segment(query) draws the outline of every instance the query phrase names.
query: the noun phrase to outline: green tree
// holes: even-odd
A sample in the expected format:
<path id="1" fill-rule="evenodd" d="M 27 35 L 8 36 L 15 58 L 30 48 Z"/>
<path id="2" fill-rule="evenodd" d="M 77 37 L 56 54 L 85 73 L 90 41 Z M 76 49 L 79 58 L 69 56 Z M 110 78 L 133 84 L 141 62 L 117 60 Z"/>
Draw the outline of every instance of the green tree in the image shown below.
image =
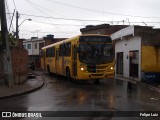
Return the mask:
<path id="1" fill-rule="evenodd" d="M 15 42 L 16 42 L 14 37 L 12 33 L 10 33 L 8 34 L 9 42 L 10 46 L 15 46 L 16 45 Z M 1 30 L 0 33 L 0 46 L 2 46 L 2 41 Z"/>

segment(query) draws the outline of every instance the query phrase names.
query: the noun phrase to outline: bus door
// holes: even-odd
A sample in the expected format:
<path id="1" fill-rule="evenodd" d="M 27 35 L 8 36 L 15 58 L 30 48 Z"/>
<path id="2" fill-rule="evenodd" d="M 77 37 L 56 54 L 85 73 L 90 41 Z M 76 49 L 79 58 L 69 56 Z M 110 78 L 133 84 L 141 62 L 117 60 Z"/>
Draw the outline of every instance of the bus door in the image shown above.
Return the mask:
<path id="1" fill-rule="evenodd" d="M 59 51 L 60 50 L 56 49 L 56 53 L 55 64 L 55 73 L 58 73 L 58 69 L 59 65 L 58 67 L 59 63 Z"/>
<path id="2" fill-rule="evenodd" d="M 74 45 L 71 47 L 73 48 L 72 51 L 72 65 L 73 77 L 75 78 L 77 75 L 77 47 L 78 46 Z"/>

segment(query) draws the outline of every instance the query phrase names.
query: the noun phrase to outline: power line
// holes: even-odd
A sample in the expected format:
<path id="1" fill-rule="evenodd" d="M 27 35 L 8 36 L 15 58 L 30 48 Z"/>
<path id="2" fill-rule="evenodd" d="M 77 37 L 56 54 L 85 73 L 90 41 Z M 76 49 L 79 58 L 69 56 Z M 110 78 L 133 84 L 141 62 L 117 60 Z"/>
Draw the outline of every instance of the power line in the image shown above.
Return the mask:
<path id="1" fill-rule="evenodd" d="M 12 21 L 13 23 L 13 18 L 15 13 L 15 9 L 14 8 L 14 13 L 13 13 L 10 25 L 9 29 L 9 33 L 10 31 L 11 25 L 12 27 L 13 32 L 14 31 Z"/>
<path id="2" fill-rule="evenodd" d="M 13 1 L 13 3 L 16 10 L 17 11 L 16 5 L 14 0 Z"/>
<path id="3" fill-rule="evenodd" d="M 115 13 L 103 11 L 91 9 L 86 8 L 73 5 L 60 2 L 59 2 L 52 0 L 47 0 L 47 1 L 58 4 L 65 6 L 66 6 L 78 9 L 89 11 L 91 12 L 102 13 L 114 15 L 123 16 L 133 17 L 146 18 L 160 18 L 160 17 L 153 17 L 141 16 L 137 16 L 131 15 L 127 14 L 129 15 L 125 14 Z"/>
<path id="4" fill-rule="evenodd" d="M 49 16 L 51 17 L 43 16 L 34 15 L 24 14 L 23 13 L 19 15 L 24 16 L 35 17 L 40 18 L 44 18 L 48 19 L 49 18 L 53 19 L 66 20 L 71 21 L 75 21 L 88 22 L 86 21 L 91 22 L 106 22 L 104 23 L 109 22 L 107 23 L 113 22 L 118 23 L 123 22 L 123 20 L 121 21 L 112 21 L 98 20 L 92 20 L 94 19 L 90 20 L 78 19 L 61 18 L 60 18 Z M 158 21 L 154 22 L 144 22 L 146 23 L 155 23 L 160 24 L 160 22 Z M 139 22 L 135 21 L 137 22 L 129 22 L 132 23 L 143 23 L 143 22 Z M 14 14 L 12 13 L 6 13 L 9 14 Z"/>
<path id="5" fill-rule="evenodd" d="M 8 30 L 9 28 L 9 33 L 10 31 L 10 29 L 12 25 L 12 29 L 14 32 L 14 28 L 12 23 L 13 17 L 12 18 L 10 13 L 9 15 L 6 16 L 10 17 L 6 20 L 10 23 Z M 7 0 L 5 1 L 6 7 L 6 11 L 8 11 L 9 13 L 10 9 L 9 11 L 8 1 Z M 14 14 L 13 13 L 13 15 L 14 15 Z"/>
<path id="6" fill-rule="evenodd" d="M 43 31 L 39 33 L 60 33 L 65 34 L 63 33 L 67 34 L 74 33 L 78 33 L 80 31 L 67 31 L 69 32 L 63 31 L 59 31 L 61 32 L 55 31 L 45 31 L 43 32 Z M 36 31 L 24 30 L 20 30 L 23 31 L 24 31 L 32 33 Z"/>
<path id="7" fill-rule="evenodd" d="M 37 4 L 30 1 L 31 0 L 26 0 L 30 5 L 35 8 L 36 7 L 36 9 L 37 9 L 42 12 L 46 15 L 48 16 L 47 13 L 40 9 L 42 9 L 42 8 L 50 12 L 51 12 L 51 11 Z M 53 26 L 57 29 L 60 29 L 56 26 Z M 49 21 L 52 22 L 50 19 L 49 17 Z M 54 25 L 53 23 L 52 25 Z M 52 13 L 53 13 L 53 12 L 52 11 Z M 34 6 L 35 6 L 35 7 L 34 7 Z"/>
<path id="8" fill-rule="evenodd" d="M 51 17 L 43 16 L 34 15 L 24 14 L 20 14 L 23 16 L 29 16 L 33 17 L 46 18 L 59 19 L 64 20 L 68 20 L 72 21 L 70 20 L 77 21 L 86 21 L 99 22 L 105 22 L 107 21 L 99 20 L 88 20 L 76 19 L 62 18 Z M 118 20 L 117 22 L 119 22 Z M 116 22 L 116 21 L 115 20 L 115 22 Z"/>
<path id="9" fill-rule="evenodd" d="M 34 8 L 41 12 L 42 12 L 46 15 L 47 14 L 38 7 L 36 6 L 38 5 L 33 4 L 28 0 L 26 0 L 28 3 L 29 4 Z"/>
<path id="10" fill-rule="evenodd" d="M 123 22 L 123 20 L 121 21 L 112 21 L 98 20 L 86 20 L 82 19 L 84 20 L 80 19 L 75 19 L 61 18 L 52 17 L 50 16 L 51 17 L 43 16 L 32 15 L 26 14 L 20 14 L 23 16 L 29 16 L 33 17 L 46 18 L 58 19 L 65 20 L 70 20 L 71 22 L 71 20 L 75 21 L 79 21 L 84 22 L 82 21 L 86 22 L 85 21 L 100 22 Z M 147 23 L 160 23 L 159 21 L 155 21 L 157 22 L 144 22 Z M 141 23 L 143 22 L 139 22 L 135 21 L 137 22 L 129 22 L 132 23 Z"/>
<path id="11" fill-rule="evenodd" d="M 84 26 L 86 25 L 82 25 L 70 24 L 57 24 L 49 23 L 38 21 L 33 20 L 36 22 L 46 24 L 51 25 L 55 25 L 68 26 Z"/>
<path id="12" fill-rule="evenodd" d="M 31 0 L 25 0 L 28 2 L 32 5 L 36 6 L 51 13 L 55 13 L 56 15 L 66 17 L 66 16 L 58 14 L 57 12 L 49 10 L 50 9 L 44 8 L 44 7 L 39 5 L 35 3 L 30 1 Z"/>

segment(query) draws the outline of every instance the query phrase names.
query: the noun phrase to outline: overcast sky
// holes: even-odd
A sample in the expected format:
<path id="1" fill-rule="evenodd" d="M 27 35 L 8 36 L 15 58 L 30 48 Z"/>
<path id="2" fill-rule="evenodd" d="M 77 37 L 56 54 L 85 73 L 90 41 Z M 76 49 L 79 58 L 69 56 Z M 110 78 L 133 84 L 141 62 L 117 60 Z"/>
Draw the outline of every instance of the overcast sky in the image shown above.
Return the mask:
<path id="1" fill-rule="evenodd" d="M 124 25 L 142 25 L 153 26 L 160 29 L 160 13 L 159 15 L 160 7 L 160 0 L 6 0 L 8 5 L 7 9 L 7 13 L 8 13 L 13 13 L 15 8 L 19 12 L 20 16 L 19 21 L 20 26 L 19 27 L 20 33 L 19 31 L 20 38 L 25 38 L 27 39 L 31 37 L 42 37 L 48 34 L 53 34 L 57 38 L 71 37 L 80 34 L 80 28 L 84 28 L 87 25 L 110 24 L 117 25 L 117 24 L 122 25 L 124 20 Z M 15 31 L 15 16 L 13 20 L 13 25 L 9 31 Z M 12 14 L 10 14 L 10 18 L 7 14 L 8 24 L 8 28 L 9 28 L 11 21 Z M 22 21 L 29 18 L 33 21 L 26 21 L 21 24 Z"/>

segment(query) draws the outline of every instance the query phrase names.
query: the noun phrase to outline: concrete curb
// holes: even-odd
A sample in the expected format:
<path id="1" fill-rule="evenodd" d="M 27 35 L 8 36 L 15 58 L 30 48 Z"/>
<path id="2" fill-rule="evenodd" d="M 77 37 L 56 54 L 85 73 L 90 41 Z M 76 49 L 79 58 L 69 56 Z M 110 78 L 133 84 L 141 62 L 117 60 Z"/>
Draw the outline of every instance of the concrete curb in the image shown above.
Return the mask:
<path id="1" fill-rule="evenodd" d="M 41 83 L 37 86 L 33 88 L 25 90 L 26 91 L 21 90 L 23 91 L 16 93 L 4 96 L 2 96 L 1 95 L 0 100 L 5 99 L 12 98 L 10 97 L 15 97 L 27 94 L 35 91 L 43 87 L 44 85 L 44 81 L 41 76 Z"/>

